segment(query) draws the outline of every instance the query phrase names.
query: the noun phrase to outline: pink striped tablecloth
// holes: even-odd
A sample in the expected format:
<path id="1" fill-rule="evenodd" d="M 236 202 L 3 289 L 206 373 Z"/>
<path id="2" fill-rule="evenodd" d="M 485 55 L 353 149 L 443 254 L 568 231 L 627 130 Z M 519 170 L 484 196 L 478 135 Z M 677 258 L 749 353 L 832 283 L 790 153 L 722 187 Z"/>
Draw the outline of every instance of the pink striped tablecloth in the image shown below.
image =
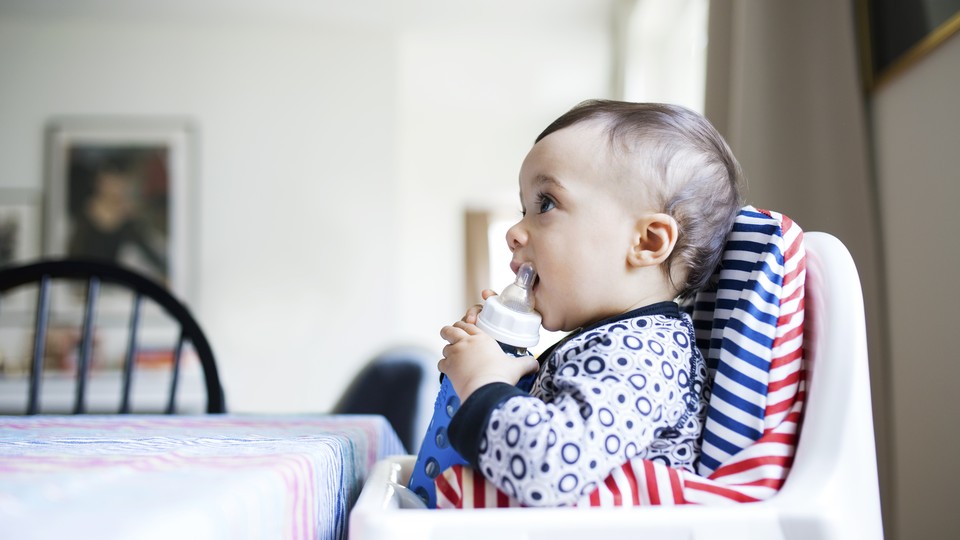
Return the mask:
<path id="1" fill-rule="evenodd" d="M 406 452 L 390 424 L 379 416 L 289 415 L 117 416 L 74 416 L 0 417 L 0 537 L 14 539 L 79 538 L 118 539 L 255 538 L 288 539 L 346 538 L 347 516 L 371 467 L 380 458 Z"/>

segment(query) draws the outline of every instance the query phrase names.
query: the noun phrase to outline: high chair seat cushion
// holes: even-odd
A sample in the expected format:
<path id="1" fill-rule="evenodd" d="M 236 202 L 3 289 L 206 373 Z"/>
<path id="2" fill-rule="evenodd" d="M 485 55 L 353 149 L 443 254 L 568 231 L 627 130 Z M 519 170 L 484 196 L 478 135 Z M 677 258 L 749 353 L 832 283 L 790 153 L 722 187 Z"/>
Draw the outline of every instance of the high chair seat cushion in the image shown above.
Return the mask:
<path id="1" fill-rule="evenodd" d="M 740 211 L 727 242 L 720 266 L 706 288 L 697 294 L 691 306 L 699 345 L 706 358 L 712 383 L 698 472 L 670 468 L 657 460 L 633 459 L 614 469 L 603 484 L 594 492 L 578 501 L 577 506 L 631 506 L 681 504 L 717 504 L 763 500 L 775 495 L 783 484 L 793 460 L 804 401 L 803 336 L 805 263 L 802 229 L 785 215 L 748 206 Z M 438 508 L 521 507 L 468 466 L 456 465 L 443 473 L 436 480 Z"/>

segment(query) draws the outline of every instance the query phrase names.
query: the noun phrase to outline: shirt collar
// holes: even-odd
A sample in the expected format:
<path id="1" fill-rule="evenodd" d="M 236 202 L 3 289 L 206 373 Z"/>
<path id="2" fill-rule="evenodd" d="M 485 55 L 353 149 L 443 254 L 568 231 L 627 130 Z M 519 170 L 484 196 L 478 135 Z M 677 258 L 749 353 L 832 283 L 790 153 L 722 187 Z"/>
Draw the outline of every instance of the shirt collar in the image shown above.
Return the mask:
<path id="1" fill-rule="evenodd" d="M 541 354 L 540 358 L 546 359 L 556 348 L 570 339 L 599 327 L 624 320 L 642 317 L 661 315 L 678 319 L 681 317 L 679 307 L 677 303 L 672 301 L 664 301 L 633 309 L 627 312 L 615 315 L 575 330 L 550 347 Z"/>

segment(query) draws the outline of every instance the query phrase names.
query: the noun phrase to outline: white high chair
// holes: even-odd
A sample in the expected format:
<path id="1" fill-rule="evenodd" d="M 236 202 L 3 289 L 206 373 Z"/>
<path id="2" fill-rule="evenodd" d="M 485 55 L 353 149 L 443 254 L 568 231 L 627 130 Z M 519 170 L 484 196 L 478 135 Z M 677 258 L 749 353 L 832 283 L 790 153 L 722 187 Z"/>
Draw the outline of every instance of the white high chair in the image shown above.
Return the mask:
<path id="1" fill-rule="evenodd" d="M 870 539 L 883 537 L 876 466 L 862 294 L 857 270 L 848 251 L 840 241 L 827 233 L 809 232 L 805 234 L 807 263 L 804 342 L 808 385 L 803 424 L 792 468 L 781 490 L 772 498 L 760 502 L 718 506 L 683 505 L 616 508 L 515 508 L 468 510 L 436 510 L 414 509 L 418 502 L 405 487 L 415 456 L 396 456 L 379 462 L 372 471 L 349 518 L 349 538 L 353 540 L 410 539 L 564 539 L 673 538 Z"/>

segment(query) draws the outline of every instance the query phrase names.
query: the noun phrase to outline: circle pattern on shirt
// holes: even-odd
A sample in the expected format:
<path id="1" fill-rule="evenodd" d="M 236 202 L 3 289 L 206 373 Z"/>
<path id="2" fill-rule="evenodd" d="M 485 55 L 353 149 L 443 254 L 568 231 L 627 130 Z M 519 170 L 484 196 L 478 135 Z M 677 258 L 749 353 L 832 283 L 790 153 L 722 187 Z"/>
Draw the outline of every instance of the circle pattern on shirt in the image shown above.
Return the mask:
<path id="1" fill-rule="evenodd" d="M 548 358 L 530 393 L 542 400 L 514 397 L 493 411 L 486 434 L 489 438 L 479 457 L 482 468 L 509 495 L 524 494 L 528 503 L 547 505 L 587 494 L 615 468 L 636 457 L 649 457 L 692 470 L 700 451 L 697 441 L 706 407 L 705 396 L 700 395 L 706 378 L 705 365 L 692 337 L 693 331 L 689 318 L 678 319 L 659 315 L 621 321 L 586 332 L 562 344 Z M 655 433 L 667 434 L 665 439 L 657 439 Z"/>

